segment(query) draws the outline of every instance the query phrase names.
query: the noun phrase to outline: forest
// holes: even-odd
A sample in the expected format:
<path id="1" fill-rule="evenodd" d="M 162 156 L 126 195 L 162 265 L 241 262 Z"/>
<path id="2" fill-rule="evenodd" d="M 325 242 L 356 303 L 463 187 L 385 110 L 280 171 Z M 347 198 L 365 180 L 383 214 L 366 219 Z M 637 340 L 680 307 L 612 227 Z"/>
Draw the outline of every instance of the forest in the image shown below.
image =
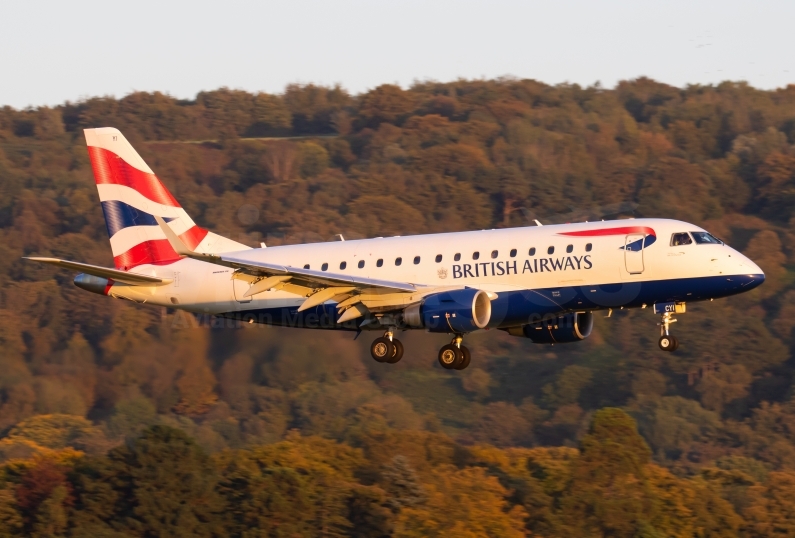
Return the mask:
<path id="1" fill-rule="evenodd" d="M 280 95 L 221 88 L 184 101 L 162 93 L 135 92 L 121 98 L 95 97 L 51 107 L 0 110 L 0 536 L 217 536 L 330 537 L 511 536 L 644 538 L 795 536 L 795 85 L 765 92 L 742 82 L 674 87 L 645 78 L 623 81 L 612 89 L 506 78 L 383 85 L 356 96 L 339 87 L 291 84 Z M 499 331 L 475 333 L 466 339 L 474 359 L 467 371 L 446 371 L 437 364 L 436 351 L 447 337 L 416 332 L 400 335 L 407 350 L 400 364 L 378 364 L 369 357 L 369 338 L 353 339 L 353 334 L 250 325 L 114 300 L 80 291 L 68 272 L 23 261 L 23 255 L 52 256 L 112 267 L 112 255 L 81 129 L 107 126 L 119 128 L 200 226 L 255 247 L 354 238 L 507 227 L 605 218 L 660 217 L 694 221 L 756 261 L 768 275 L 764 285 L 744 295 L 689 306 L 675 327 L 681 347 L 673 354 L 658 350 L 658 319 L 649 309 L 598 315 L 593 335 L 580 343 L 541 347 Z"/>

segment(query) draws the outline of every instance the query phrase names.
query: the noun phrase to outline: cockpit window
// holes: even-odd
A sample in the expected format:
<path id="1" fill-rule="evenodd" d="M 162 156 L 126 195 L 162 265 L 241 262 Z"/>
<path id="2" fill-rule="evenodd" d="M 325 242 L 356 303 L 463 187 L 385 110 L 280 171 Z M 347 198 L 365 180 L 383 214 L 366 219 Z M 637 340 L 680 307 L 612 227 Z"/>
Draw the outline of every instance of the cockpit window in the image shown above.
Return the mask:
<path id="1" fill-rule="evenodd" d="M 671 246 L 689 245 L 693 242 L 689 234 L 685 232 L 681 233 L 676 233 L 672 234 L 671 242 Z"/>
<path id="2" fill-rule="evenodd" d="M 691 232 L 694 239 L 697 244 L 722 244 L 722 242 L 710 234 L 706 232 Z"/>

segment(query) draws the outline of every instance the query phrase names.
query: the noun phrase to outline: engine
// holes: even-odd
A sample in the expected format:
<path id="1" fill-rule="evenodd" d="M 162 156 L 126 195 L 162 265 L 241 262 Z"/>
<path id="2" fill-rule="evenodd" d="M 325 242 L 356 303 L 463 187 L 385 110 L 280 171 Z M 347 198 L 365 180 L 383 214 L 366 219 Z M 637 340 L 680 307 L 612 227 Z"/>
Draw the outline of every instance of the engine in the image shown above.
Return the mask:
<path id="1" fill-rule="evenodd" d="M 465 333 L 484 328 L 488 325 L 491 319 L 491 301 L 486 291 L 466 288 L 438 293 L 425 297 L 422 302 L 412 305 L 405 309 L 403 315 L 403 322 L 410 327 L 425 328 L 432 332 L 455 333 Z"/>
<path id="2" fill-rule="evenodd" d="M 548 344 L 573 342 L 585 339 L 591 334 L 593 327 L 593 312 L 581 312 L 567 314 L 518 327 L 508 329 L 509 334 L 529 338 L 533 343 L 542 344 Z"/>
<path id="3" fill-rule="evenodd" d="M 98 294 L 105 295 L 109 284 L 108 279 L 80 273 L 74 279 L 74 284 L 78 287 L 87 291 Z"/>

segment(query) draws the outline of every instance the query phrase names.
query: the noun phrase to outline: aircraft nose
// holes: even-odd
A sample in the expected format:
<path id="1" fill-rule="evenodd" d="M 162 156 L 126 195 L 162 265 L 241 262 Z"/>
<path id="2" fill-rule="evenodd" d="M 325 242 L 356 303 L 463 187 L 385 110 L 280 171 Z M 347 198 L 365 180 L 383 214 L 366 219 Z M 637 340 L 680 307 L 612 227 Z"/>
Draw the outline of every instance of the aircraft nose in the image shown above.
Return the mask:
<path id="1" fill-rule="evenodd" d="M 748 258 L 743 256 L 745 258 L 742 263 L 748 274 L 755 276 L 759 278 L 763 281 L 765 280 L 765 275 L 763 270 L 754 262 Z"/>
<path id="2" fill-rule="evenodd" d="M 737 252 L 735 255 L 739 260 L 739 271 L 737 271 L 749 280 L 746 286 L 750 286 L 746 289 L 750 289 L 760 286 L 765 280 L 765 274 L 759 265 L 741 253 Z"/>

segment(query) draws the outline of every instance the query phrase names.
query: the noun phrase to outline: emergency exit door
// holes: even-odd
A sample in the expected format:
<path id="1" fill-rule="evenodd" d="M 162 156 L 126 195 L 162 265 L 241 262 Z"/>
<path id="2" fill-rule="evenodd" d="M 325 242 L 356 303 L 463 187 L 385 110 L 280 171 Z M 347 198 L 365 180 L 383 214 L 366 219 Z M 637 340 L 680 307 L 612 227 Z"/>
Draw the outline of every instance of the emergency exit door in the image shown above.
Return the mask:
<path id="1" fill-rule="evenodd" d="M 624 255 L 625 259 L 625 266 L 628 273 L 633 274 L 641 274 L 644 270 L 644 244 L 645 234 L 628 234 L 625 239 Z"/>

